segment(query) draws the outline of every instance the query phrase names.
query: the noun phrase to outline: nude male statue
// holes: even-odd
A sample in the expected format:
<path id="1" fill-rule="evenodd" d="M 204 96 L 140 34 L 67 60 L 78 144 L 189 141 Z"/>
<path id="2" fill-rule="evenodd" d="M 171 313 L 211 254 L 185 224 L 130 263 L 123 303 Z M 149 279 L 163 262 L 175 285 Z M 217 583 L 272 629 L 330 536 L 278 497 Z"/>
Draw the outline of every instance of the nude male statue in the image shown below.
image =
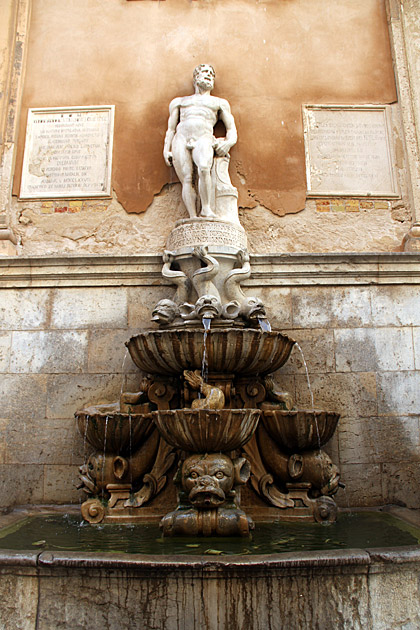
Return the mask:
<path id="1" fill-rule="evenodd" d="M 195 93 L 189 96 L 175 98 L 170 104 L 169 111 L 168 129 L 166 134 L 163 154 L 167 166 L 173 165 L 182 186 L 182 197 L 190 218 L 197 217 L 197 196 L 194 186 L 194 164 L 198 174 L 198 191 L 201 204 L 200 217 L 215 217 L 211 204 L 211 171 L 214 155 L 221 157 L 226 156 L 237 140 L 237 131 L 227 100 L 210 95 L 214 86 L 215 72 L 212 66 L 203 63 L 194 69 L 193 78 Z M 226 130 L 226 138 L 214 138 L 213 129 L 219 118 L 224 123 Z"/>

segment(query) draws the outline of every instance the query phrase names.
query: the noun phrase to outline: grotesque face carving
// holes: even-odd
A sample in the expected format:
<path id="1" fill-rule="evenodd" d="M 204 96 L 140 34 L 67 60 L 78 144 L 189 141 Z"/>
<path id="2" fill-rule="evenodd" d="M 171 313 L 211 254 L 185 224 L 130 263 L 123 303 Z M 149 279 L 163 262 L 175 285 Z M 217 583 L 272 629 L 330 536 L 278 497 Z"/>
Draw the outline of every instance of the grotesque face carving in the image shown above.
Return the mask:
<path id="1" fill-rule="evenodd" d="M 221 312 L 221 305 L 220 301 L 216 296 L 210 295 L 202 295 L 197 301 L 195 305 L 195 310 L 198 317 L 207 317 L 211 318 L 219 316 Z"/>
<path id="2" fill-rule="evenodd" d="M 178 308 L 175 302 L 171 300 L 167 299 L 161 299 L 156 305 L 152 313 L 152 321 L 156 321 L 160 324 L 167 325 L 173 322 L 176 317 L 178 313 Z"/>
<path id="3" fill-rule="evenodd" d="M 257 318 L 265 315 L 265 310 L 263 302 L 259 298 L 255 297 L 248 297 L 242 302 L 240 311 L 240 315 L 245 319 Z"/>
<path id="4" fill-rule="evenodd" d="M 106 489 L 107 484 L 112 483 L 117 483 L 123 479 L 126 475 L 128 470 L 128 463 L 126 459 L 120 456 L 116 456 L 111 454 L 103 454 L 97 453 L 90 455 L 86 463 L 79 468 L 80 475 L 79 476 L 83 486 L 93 493 L 97 493 Z"/>
<path id="5" fill-rule="evenodd" d="M 209 509 L 218 507 L 226 501 L 227 496 L 235 484 L 246 483 L 249 476 L 249 462 L 243 458 L 233 461 L 224 454 L 213 453 L 204 455 L 193 455 L 186 459 L 182 466 L 182 486 L 193 506 L 202 509 Z"/>
<path id="6" fill-rule="evenodd" d="M 298 480 L 311 483 L 313 487 L 322 494 L 329 495 L 337 492 L 340 475 L 338 467 L 334 464 L 329 456 L 323 451 L 310 451 L 305 453 L 291 455 L 288 462 L 288 471 L 290 476 L 294 481 Z"/>
<path id="7" fill-rule="evenodd" d="M 315 483 L 318 482 L 321 494 L 332 494 L 336 492 L 338 488 L 338 484 L 340 479 L 340 475 L 338 467 L 334 464 L 328 455 L 324 451 L 320 451 L 317 458 L 319 465 L 318 471 L 319 473 L 319 481 L 316 477 L 315 471 L 314 470 Z"/>

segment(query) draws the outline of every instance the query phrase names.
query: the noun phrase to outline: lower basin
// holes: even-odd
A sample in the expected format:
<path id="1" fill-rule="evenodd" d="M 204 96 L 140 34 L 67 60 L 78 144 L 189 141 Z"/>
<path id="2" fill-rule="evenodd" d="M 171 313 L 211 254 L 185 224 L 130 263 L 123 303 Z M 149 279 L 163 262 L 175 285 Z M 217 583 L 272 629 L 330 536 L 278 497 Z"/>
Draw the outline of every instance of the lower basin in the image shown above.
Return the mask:
<path id="1" fill-rule="evenodd" d="M 341 513 L 337 523 L 329 526 L 304 524 L 258 523 L 250 541 L 226 539 L 161 539 L 157 524 L 81 526 L 76 516 L 44 517 L 30 520 L 11 514 L 0 516 L 0 522 L 8 521 L 10 526 L 0 532 L 0 628 L 21 628 L 26 630 L 79 629 L 127 630 L 135 628 L 174 630 L 223 630 L 230 628 L 237 630 L 311 630 L 315 628 L 326 630 L 413 630 L 420 627 L 420 562 L 419 529 L 383 513 Z"/>

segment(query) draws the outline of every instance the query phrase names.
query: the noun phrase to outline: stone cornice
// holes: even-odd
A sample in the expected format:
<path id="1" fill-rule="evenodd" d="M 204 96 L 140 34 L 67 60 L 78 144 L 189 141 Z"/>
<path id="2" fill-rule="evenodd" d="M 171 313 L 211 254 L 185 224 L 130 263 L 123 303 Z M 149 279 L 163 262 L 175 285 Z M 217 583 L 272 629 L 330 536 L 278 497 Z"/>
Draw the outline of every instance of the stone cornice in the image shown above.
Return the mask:
<path id="1" fill-rule="evenodd" d="M 261 254 L 251 256 L 252 276 L 243 286 L 287 286 L 409 284 L 420 284 L 420 253 L 359 253 L 303 254 Z M 168 283 L 161 277 L 162 259 L 158 253 L 132 256 L 85 256 L 51 257 L 10 257 L 0 258 L 0 288 L 104 286 L 147 286 Z"/>

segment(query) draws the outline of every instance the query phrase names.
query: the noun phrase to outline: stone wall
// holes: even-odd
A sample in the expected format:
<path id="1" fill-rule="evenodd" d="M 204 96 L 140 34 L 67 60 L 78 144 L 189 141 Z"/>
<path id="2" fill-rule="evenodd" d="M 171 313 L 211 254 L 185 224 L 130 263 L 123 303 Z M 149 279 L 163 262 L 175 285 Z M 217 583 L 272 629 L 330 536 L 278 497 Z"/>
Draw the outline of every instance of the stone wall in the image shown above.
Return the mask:
<path id="1" fill-rule="evenodd" d="M 83 460 L 83 439 L 76 433 L 73 412 L 91 403 L 117 400 L 122 388 L 135 391 L 140 375 L 125 350 L 124 342 L 140 329 L 150 327 L 150 307 L 163 297 L 171 296 L 172 289 L 161 281 L 159 256 L 5 259 L 0 262 L 0 434 L 0 506 L 30 503 L 63 503 L 80 500 L 74 487 L 78 466 Z M 263 298 L 273 328 L 280 329 L 299 342 L 306 358 L 316 406 L 341 413 L 338 433 L 328 448 L 339 466 L 347 489 L 337 494 L 340 505 L 365 506 L 395 503 L 417 508 L 419 499 L 420 327 L 418 294 L 420 279 L 418 254 L 253 256 L 253 274 L 246 289 Z M 299 406 L 309 406 L 310 398 L 302 356 L 295 348 L 289 362 L 278 372 L 277 381 L 294 395 Z"/>

